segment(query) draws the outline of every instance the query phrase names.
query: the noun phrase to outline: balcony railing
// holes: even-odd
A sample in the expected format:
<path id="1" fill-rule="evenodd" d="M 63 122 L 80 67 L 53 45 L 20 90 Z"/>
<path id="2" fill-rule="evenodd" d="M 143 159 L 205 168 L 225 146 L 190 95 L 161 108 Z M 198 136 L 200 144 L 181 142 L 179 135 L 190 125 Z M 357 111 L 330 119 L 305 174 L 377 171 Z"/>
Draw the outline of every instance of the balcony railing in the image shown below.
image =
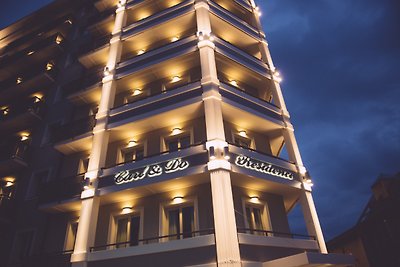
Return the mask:
<path id="1" fill-rule="evenodd" d="M 269 237 L 281 237 L 295 239 L 315 240 L 316 240 L 316 237 L 307 235 L 291 233 L 287 233 L 272 231 L 256 229 L 248 228 L 239 228 L 237 229 L 238 233 L 250 234 L 255 235 Z"/>
<path id="2" fill-rule="evenodd" d="M 70 199 L 79 198 L 81 193 L 84 179 L 84 173 L 79 175 L 60 179 L 55 179 L 41 185 L 39 192 L 39 203 L 41 204 L 64 201 Z"/>
<path id="3" fill-rule="evenodd" d="M 1 147 L 0 148 L 0 161 L 4 161 L 12 159 L 16 159 L 21 161 L 25 161 L 29 147 L 29 140 L 24 140 L 26 141 L 17 140 L 19 141 L 10 142 L 10 144 L 7 144 Z"/>
<path id="4" fill-rule="evenodd" d="M 69 140 L 84 134 L 89 133 L 92 131 L 96 123 L 95 115 L 82 119 L 78 120 L 77 120 L 67 124 L 56 127 L 55 126 L 52 130 L 51 136 L 51 140 L 53 143 L 57 143 L 63 141 Z"/>
<path id="5" fill-rule="evenodd" d="M 11 219 L 10 216 L 10 215 L 14 209 L 13 205 L 14 203 L 10 196 L 5 194 L 0 194 L 0 218 L 5 219 Z"/>
<path id="6" fill-rule="evenodd" d="M 25 113 L 31 113 L 41 117 L 43 116 L 45 106 L 43 101 L 36 97 L 34 97 L 25 102 L 15 106 L 8 107 L 2 110 L 0 110 L 0 123 L 14 118 Z"/>
<path id="7" fill-rule="evenodd" d="M 72 249 L 67 251 L 57 252 L 53 252 L 45 253 L 37 255 L 30 256 L 22 260 L 22 267 L 30 267 L 34 266 L 47 267 L 71 267 L 71 254 L 73 253 Z"/>
<path id="8" fill-rule="evenodd" d="M 165 242 L 173 240 L 177 240 L 197 237 L 205 235 L 213 235 L 214 233 L 214 229 L 203 229 L 201 230 L 195 231 L 168 235 L 158 236 L 132 241 L 122 242 L 103 245 L 99 246 L 91 247 L 90 250 L 92 252 L 106 250 L 115 249 L 119 248 L 135 246 L 144 245 L 155 243 Z"/>

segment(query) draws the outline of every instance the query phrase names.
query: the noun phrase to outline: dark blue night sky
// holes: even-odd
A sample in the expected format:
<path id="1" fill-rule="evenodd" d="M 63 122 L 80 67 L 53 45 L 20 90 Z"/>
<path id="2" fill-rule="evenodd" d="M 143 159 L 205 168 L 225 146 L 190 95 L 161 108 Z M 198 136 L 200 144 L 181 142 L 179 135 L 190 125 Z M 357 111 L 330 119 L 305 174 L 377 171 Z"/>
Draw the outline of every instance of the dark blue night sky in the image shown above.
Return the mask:
<path id="1" fill-rule="evenodd" d="M 282 86 L 295 129 L 303 160 L 314 181 L 314 196 L 322 225 L 327 240 L 353 225 L 360 215 L 370 196 L 370 187 L 380 173 L 393 174 L 400 170 L 400 2 L 395 0 L 257 0 L 263 13 L 262 19 L 274 61 L 284 78 Z M 47 0 L 2 0 L 2 7 L 0 11 L 0 29 L 52 1 Z M 301 214 L 295 210 L 291 217 L 293 232 L 301 232 L 303 227 L 299 222 Z"/>

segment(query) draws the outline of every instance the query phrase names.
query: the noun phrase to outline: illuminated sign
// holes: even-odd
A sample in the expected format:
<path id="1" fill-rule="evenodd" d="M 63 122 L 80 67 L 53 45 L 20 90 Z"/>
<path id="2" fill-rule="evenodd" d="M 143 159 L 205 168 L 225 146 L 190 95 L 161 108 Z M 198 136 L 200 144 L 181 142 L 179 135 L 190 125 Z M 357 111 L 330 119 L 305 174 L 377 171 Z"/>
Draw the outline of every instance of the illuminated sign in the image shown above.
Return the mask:
<path id="1" fill-rule="evenodd" d="M 277 167 L 265 162 L 257 161 L 246 156 L 240 155 L 236 157 L 235 164 L 238 166 L 242 167 L 262 173 L 263 173 L 279 177 L 285 179 L 289 180 L 293 180 L 294 179 L 294 175 L 290 172 Z"/>
<path id="2" fill-rule="evenodd" d="M 189 162 L 185 160 L 179 159 L 174 159 L 169 161 L 164 164 L 156 165 L 150 165 L 139 171 L 137 170 L 126 170 L 119 172 L 114 176 L 114 180 L 116 184 L 128 183 L 144 179 L 145 178 L 149 178 L 159 176 L 165 173 L 171 173 L 187 169 L 189 166 Z"/>

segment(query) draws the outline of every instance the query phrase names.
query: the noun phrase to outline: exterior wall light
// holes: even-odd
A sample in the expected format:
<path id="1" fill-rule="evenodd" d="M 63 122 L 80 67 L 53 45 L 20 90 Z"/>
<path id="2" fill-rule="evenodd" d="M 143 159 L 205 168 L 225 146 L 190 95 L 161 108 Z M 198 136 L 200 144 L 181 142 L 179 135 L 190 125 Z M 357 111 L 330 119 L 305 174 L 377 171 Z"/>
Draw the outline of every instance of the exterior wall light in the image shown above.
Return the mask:
<path id="1" fill-rule="evenodd" d="M 51 71 L 54 67 L 54 63 L 52 62 L 48 62 L 46 65 L 46 69 L 47 71 Z"/>
<path id="2" fill-rule="evenodd" d="M 64 39 L 61 35 L 57 35 L 55 40 L 56 44 L 59 44 L 57 45 L 61 44 Z"/>
<path id="3" fill-rule="evenodd" d="M 215 147 L 213 146 L 212 145 L 209 149 L 209 156 L 210 160 L 212 160 L 216 159 L 215 151 Z"/>
<path id="4" fill-rule="evenodd" d="M 119 0 L 117 7 L 119 8 L 123 7 L 126 3 L 126 0 Z"/>
<path id="5" fill-rule="evenodd" d="M 260 16 L 262 15 L 262 13 L 259 7 L 257 6 L 256 5 L 255 10 L 257 15 Z"/>
<path id="6" fill-rule="evenodd" d="M 21 136 L 20 140 L 23 141 L 25 141 L 29 139 L 29 133 L 22 133 Z"/>
<path id="7" fill-rule="evenodd" d="M 305 182 L 308 184 L 308 185 L 312 187 L 314 185 L 311 179 L 309 177 L 308 180 L 307 178 Z"/>
<path id="8" fill-rule="evenodd" d="M 133 208 L 131 207 L 123 207 L 122 210 L 122 214 L 128 214 L 133 212 Z"/>
<path id="9" fill-rule="evenodd" d="M 171 83 L 175 83 L 180 81 L 183 79 L 179 76 L 175 76 L 171 78 Z"/>
<path id="10" fill-rule="evenodd" d="M 207 33 L 201 32 L 202 31 L 198 32 L 197 31 L 197 36 L 199 40 L 199 41 L 208 40 L 212 42 L 216 39 L 215 38 L 211 32 Z"/>
<path id="11" fill-rule="evenodd" d="M 132 95 L 135 96 L 142 94 L 142 90 L 140 89 L 134 89 Z"/>
<path id="12" fill-rule="evenodd" d="M 179 36 L 176 36 L 172 38 L 171 41 L 171 42 L 175 42 L 179 40 L 180 39 Z"/>
<path id="13" fill-rule="evenodd" d="M 137 54 L 137 55 L 141 55 L 145 53 L 145 51 L 146 50 L 142 49 L 138 51 Z"/>
<path id="14" fill-rule="evenodd" d="M 22 77 L 18 77 L 16 80 L 16 84 L 21 84 L 23 82 L 23 78 Z"/>
<path id="15" fill-rule="evenodd" d="M 134 140 L 130 140 L 128 143 L 128 147 L 127 145 L 128 148 L 133 147 L 137 145 L 137 142 Z"/>
<path id="16" fill-rule="evenodd" d="M 104 76 L 107 76 L 111 74 L 111 72 L 109 68 L 110 67 L 105 67 L 103 72 Z"/>
<path id="17" fill-rule="evenodd" d="M 229 148 L 230 147 L 226 146 L 224 148 L 224 159 L 229 160 L 230 158 L 229 152 Z"/>
<path id="18" fill-rule="evenodd" d="M 247 134 L 245 130 L 240 130 L 238 133 L 239 136 L 247 138 Z"/>
<path id="19" fill-rule="evenodd" d="M 9 107 L 4 107 L 1 109 L 2 115 L 8 115 L 9 113 Z"/>
<path id="20" fill-rule="evenodd" d="M 177 135 L 181 133 L 182 133 L 182 129 L 177 127 L 173 129 L 171 133 L 173 135 Z"/>
<path id="21" fill-rule="evenodd" d="M 279 71 L 275 71 L 273 74 L 273 79 L 277 82 L 279 83 L 282 82 L 282 78 L 280 73 Z"/>
<path id="22" fill-rule="evenodd" d="M 35 53 L 35 51 L 31 50 L 33 51 L 30 51 L 26 54 L 29 56 Z"/>
<path id="23" fill-rule="evenodd" d="M 91 183 L 90 178 L 85 178 L 83 182 L 83 186 L 84 190 L 88 190 L 90 187 Z"/>

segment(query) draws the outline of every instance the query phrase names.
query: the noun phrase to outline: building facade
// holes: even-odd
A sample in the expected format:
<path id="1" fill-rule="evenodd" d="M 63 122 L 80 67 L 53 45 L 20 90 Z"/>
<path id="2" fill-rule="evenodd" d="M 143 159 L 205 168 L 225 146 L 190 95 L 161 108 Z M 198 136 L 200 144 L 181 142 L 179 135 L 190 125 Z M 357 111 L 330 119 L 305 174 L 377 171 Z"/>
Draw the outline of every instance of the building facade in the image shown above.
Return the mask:
<path id="1" fill-rule="evenodd" d="M 265 36 L 260 23 L 260 11 L 253 0 L 111 0 L 83 1 L 59 0 L 0 31 L 1 60 L 0 129 L 2 143 L 0 168 L 1 188 L 1 258 L 5 266 L 206 266 L 351 266 L 352 258 L 345 255 L 328 254 L 311 193 L 311 181 L 303 164 L 279 83 L 281 79 L 272 61 Z M 300 204 L 309 235 L 295 235 L 289 230 L 288 213 Z M 279 157 L 285 149 L 289 159 Z"/>
<path id="2" fill-rule="evenodd" d="M 352 254 L 355 258 L 355 267 L 375 267 L 384 266 L 391 267 L 400 266 L 400 257 L 397 252 L 400 245 L 400 215 L 398 211 L 400 204 L 400 173 L 393 175 L 381 175 L 375 182 L 372 187 L 372 194 L 364 210 L 355 226 L 334 238 L 328 242 L 329 252 Z"/>

